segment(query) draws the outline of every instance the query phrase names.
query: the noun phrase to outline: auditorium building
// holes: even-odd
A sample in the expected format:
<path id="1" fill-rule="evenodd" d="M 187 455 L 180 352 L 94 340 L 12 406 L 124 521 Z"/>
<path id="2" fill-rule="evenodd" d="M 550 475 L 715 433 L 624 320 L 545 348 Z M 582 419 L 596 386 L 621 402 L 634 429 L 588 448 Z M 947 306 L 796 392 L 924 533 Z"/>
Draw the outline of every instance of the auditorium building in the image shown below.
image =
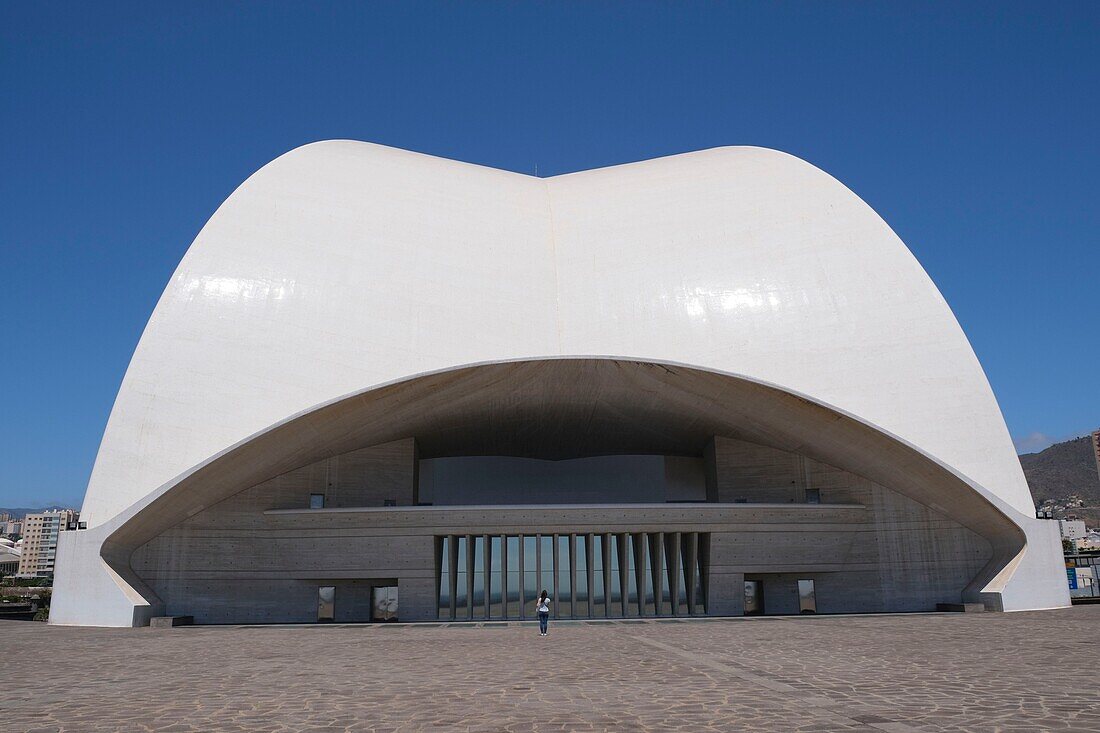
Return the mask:
<path id="1" fill-rule="evenodd" d="M 87 488 L 79 529 L 60 535 L 51 623 L 137 627 L 155 616 L 192 616 L 198 624 L 532 619 L 535 596 L 548 589 L 558 619 L 925 611 L 963 602 L 1003 611 L 1068 606 L 1057 524 L 1039 519 L 997 402 L 971 346 L 943 297 L 905 245 L 869 206 L 830 175 L 788 154 L 754 147 L 719 148 L 543 179 L 355 141 L 326 141 L 291 150 L 252 175 L 215 212 L 187 251 L 150 318 L 119 389 Z"/>

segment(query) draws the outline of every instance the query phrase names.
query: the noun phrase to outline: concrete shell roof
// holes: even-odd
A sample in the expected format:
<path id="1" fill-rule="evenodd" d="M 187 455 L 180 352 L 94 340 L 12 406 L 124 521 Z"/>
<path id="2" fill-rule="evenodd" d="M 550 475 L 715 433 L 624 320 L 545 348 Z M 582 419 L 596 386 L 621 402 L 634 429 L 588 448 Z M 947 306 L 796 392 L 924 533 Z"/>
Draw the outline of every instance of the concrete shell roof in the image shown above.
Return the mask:
<path id="1" fill-rule="evenodd" d="M 785 153 L 753 147 L 721 148 L 544 179 L 353 141 L 327 141 L 292 150 L 251 176 L 213 215 L 184 257 L 150 319 L 121 386 L 90 481 L 81 519 L 93 526 L 104 523 L 181 474 L 288 417 L 371 387 L 474 364 L 584 356 L 679 364 L 767 383 L 833 407 L 906 442 L 1025 515 L 1032 512 L 1031 498 L 996 401 L 973 351 L 946 303 L 908 249 L 864 202 L 826 173 Z"/>

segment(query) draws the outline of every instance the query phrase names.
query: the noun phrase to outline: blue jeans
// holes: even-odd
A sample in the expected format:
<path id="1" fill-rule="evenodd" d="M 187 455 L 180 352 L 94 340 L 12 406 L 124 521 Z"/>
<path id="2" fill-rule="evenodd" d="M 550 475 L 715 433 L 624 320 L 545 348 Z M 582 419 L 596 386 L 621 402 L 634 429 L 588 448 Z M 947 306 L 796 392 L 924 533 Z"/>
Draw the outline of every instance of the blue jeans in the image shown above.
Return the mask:
<path id="1" fill-rule="evenodd" d="M 539 612 L 538 617 L 540 628 L 540 633 L 546 633 L 548 625 L 549 613 L 547 612 Z"/>

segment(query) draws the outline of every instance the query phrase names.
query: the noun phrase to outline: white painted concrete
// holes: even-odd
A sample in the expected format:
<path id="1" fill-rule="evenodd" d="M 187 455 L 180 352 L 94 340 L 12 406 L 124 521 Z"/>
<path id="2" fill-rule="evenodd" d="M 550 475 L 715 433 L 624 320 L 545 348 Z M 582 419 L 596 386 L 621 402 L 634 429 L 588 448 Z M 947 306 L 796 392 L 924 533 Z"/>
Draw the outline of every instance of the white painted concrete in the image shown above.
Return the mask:
<path id="1" fill-rule="evenodd" d="M 252 175 L 214 214 L 185 256 L 150 319 L 120 389 L 89 484 L 81 516 L 92 528 L 108 522 L 220 452 L 293 415 L 354 392 L 420 374 L 474 363 L 594 355 L 687 365 L 768 383 L 827 404 L 908 443 L 1026 518 L 1033 513 L 1032 500 L 994 396 L 967 340 L 942 297 L 901 241 L 865 203 L 829 175 L 790 155 L 758 148 L 721 148 L 543 180 L 360 142 L 332 140 L 293 150 Z M 1060 597 L 1036 603 L 1061 606 Z"/>

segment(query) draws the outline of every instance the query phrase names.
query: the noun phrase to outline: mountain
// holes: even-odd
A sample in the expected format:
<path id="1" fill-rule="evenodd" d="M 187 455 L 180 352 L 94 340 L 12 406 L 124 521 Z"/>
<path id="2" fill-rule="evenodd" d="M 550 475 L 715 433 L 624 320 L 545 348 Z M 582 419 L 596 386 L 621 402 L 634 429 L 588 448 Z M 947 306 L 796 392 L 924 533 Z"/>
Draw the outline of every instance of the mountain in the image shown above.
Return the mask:
<path id="1" fill-rule="evenodd" d="M 15 519 L 21 520 L 27 514 L 60 509 L 73 508 L 59 505 L 51 505 L 42 507 L 0 507 L 0 514 L 9 513 Z"/>
<path id="2" fill-rule="evenodd" d="M 1036 504 L 1041 505 L 1049 499 L 1053 503 L 1056 517 L 1074 515 L 1084 520 L 1091 526 L 1100 526 L 1100 478 L 1092 448 L 1090 435 L 1053 445 L 1040 452 L 1020 455 L 1019 458 Z M 1067 501 L 1074 495 L 1083 500 L 1083 507 L 1065 507 Z"/>
<path id="3" fill-rule="evenodd" d="M 1089 435 L 1072 440 L 1055 444 L 1038 453 L 1019 455 L 1020 460 L 1036 503 L 1041 503 L 1046 499 L 1060 499 L 1075 494 L 1086 500 L 1086 503 L 1100 505 L 1100 478 Z"/>

